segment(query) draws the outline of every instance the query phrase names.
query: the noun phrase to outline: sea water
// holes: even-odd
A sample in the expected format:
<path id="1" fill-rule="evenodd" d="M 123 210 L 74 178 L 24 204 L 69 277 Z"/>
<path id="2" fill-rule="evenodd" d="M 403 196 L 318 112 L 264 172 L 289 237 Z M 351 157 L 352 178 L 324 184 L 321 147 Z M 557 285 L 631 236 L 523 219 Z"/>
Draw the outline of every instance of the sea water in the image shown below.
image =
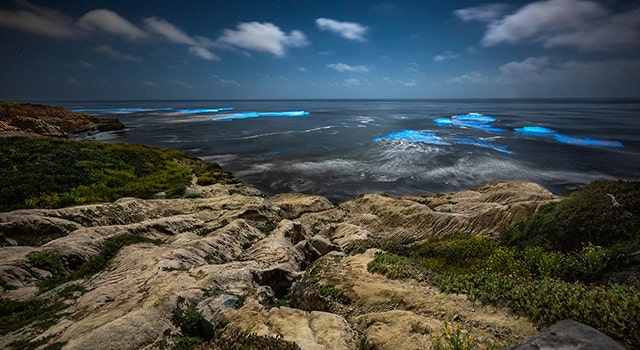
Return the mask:
<path id="1" fill-rule="evenodd" d="M 640 180 L 640 100 L 497 99 L 493 100 L 292 100 L 102 101 L 57 101 L 53 103 L 76 111 L 104 117 L 117 117 L 126 127 L 125 131 L 83 136 L 110 142 L 136 143 L 181 150 L 208 161 L 216 162 L 239 178 L 270 195 L 285 192 L 299 192 L 322 195 L 339 202 L 362 193 L 380 192 L 395 196 L 451 191 L 470 188 L 489 181 L 515 179 L 529 180 L 541 184 L 557 194 L 602 178 Z"/>

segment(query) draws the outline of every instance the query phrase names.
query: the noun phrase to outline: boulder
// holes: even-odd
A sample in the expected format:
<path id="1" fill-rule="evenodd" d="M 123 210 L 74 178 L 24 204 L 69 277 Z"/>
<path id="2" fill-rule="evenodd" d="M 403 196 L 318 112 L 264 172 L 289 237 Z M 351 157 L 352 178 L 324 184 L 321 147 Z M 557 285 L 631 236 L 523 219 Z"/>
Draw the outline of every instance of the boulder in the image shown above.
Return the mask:
<path id="1" fill-rule="evenodd" d="M 622 346 L 609 337 L 595 329 L 587 325 L 571 320 L 563 320 L 553 325 L 543 332 L 528 339 L 523 343 L 511 346 L 505 349 L 512 350 L 595 350 L 625 350 Z"/>

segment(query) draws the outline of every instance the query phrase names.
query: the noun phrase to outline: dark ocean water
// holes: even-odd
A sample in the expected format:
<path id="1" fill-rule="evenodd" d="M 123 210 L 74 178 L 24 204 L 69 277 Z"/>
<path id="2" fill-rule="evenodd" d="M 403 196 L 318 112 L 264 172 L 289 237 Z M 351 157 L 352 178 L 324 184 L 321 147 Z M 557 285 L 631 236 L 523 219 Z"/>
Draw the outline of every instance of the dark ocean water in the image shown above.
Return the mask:
<path id="1" fill-rule="evenodd" d="M 115 101 L 65 101 L 55 103 L 70 109 L 100 116 L 118 117 L 126 126 L 126 131 L 87 136 L 109 142 L 137 143 L 182 150 L 203 159 L 216 162 L 241 179 L 267 193 L 298 192 L 323 195 L 335 200 L 345 200 L 361 193 L 382 192 L 392 195 L 417 194 L 467 189 L 489 181 L 509 179 L 524 179 L 539 183 L 557 194 L 602 178 L 640 179 L 640 100 L 502 100 L 353 100 Z"/>

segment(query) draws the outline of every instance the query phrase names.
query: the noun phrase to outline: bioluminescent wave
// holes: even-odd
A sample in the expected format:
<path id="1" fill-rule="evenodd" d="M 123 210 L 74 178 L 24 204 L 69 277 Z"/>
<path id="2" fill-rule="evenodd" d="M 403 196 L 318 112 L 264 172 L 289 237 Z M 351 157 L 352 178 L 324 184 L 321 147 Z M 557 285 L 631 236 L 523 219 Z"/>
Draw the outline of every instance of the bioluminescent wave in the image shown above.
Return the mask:
<path id="1" fill-rule="evenodd" d="M 469 114 L 456 115 L 449 118 L 438 118 L 434 120 L 434 123 L 440 126 L 455 126 L 467 128 L 472 128 L 492 132 L 504 132 L 508 130 L 502 128 L 496 127 L 490 123 L 497 121 L 496 117 L 484 115 L 477 113 L 467 113 Z"/>
<path id="2" fill-rule="evenodd" d="M 229 114 L 225 114 L 215 115 L 214 121 L 229 121 L 239 119 L 246 119 L 264 117 L 297 117 L 306 116 L 310 114 L 308 111 L 294 111 L 272 112 L 242 112 Z"/>
<path id="3" fill-rule="evenodd" d="M 445 141 L 439 137 L 432 133 L 407 129 L 399 132 L 395 132 L 380 136 L 373 139 L 376 142 L 382 141 L 383 139 L 394 140 L 403 140 L 411 142 L 416 142 L 439 145 L 450 145 L 451 143 Z"/>
<path id="4" fill-rule="evenodd" d="M 604 147 L 615 148 L 621 148 L 625 146 L 621 142 L 613 140 L 607 140 L 588 138 L 580 138 L 559 134 L 554 134 L 553 137 L 556 141 L 567 144 L 582 146 Z"/>
<path id="5" fill-rule="evenodd" d="M 514 131 L 525 134 L 529 135 L 538 136 L 544 136 L 553 134 L 557 133 L 555 130 L 539 126 L 526 126 L 519 128 L 515 128 Z"/>
<path id="6" fill-rule="evenodd" d="M 400 141 L 404 141 L 416 143 L 422 143 L 436 145 L 454 145 L 456 144 L 469 145 L 496 150 L 496 151 L 508 154 L 517 154 L 514 152 L 509 150 L 507 145 L 496 145 L 490 142 L 468 138 L 443 138 L 429 132 L 428 132 L 407 129 L 399 132 L 394 132 L 374 138 L 373 142 L 379 142 L 383 140 Z"/>
<path id="7" fill-rule="evenodd" d="M 538 126 L 525 126 L 523 127 L 514 129 L 514 131 L 525 134 L 535 136 L 550 136 L 555 140 L 561 143 L 580 146 L 593 147 L 622 148 L 625 146 L 620 141 L 603 139 L 597 139 L 585 137 L 584 138 L 565 135 L 557 133 L 555 130 Z"/>
<path id="8" fill-rule="evenodd" d="M 224 111 L 230 111 L 235 109 L 232 107 L 223 107 L 221 108 L 198 109 L 182 109 L 175 111 L 179 113 L 192 114 L 197 114 L 214 113 L 218 113 Z"/>

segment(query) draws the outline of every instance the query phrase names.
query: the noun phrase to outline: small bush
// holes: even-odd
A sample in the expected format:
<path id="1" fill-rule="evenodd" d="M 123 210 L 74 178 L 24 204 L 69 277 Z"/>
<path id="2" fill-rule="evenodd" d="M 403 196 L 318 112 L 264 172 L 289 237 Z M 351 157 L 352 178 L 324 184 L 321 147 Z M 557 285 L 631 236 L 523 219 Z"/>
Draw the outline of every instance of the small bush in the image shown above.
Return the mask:
<path id="1" fill-rule="evenodd" d="M 64 266 L 62 260 L 59 255 L 53 252 L 44 250 L 40 251 L 33 251 L 28 254 L 27 257 L 32 264 L 37 268 L 49 271 L 54 275 L 58 275 L 64 273 Z"/>
<path id="2" fill-rule="evenodd" d="M 420 280 L 422 279 L 425 271 L 422 267 L 406 257 L 383 253 L 376 253 L 374 258 L 367 266 L 367 271 L 372 272 L 379 273 L 389 278 L 396 279 L 411 278 Z"/>
<path id="3" fill-rule="evenodd" d="M 539 246 L 549 249 L 555 249 L 563 251 L 579 251 L 584 244 L 589 242 L 597 246 L 609 247 L 614 243 L 622 241 L 632 243 L 630 249 L 637 249 L 640 245 L 640 182 L 602 180 L 596 181 L 581 189 L 568 193 L 562 201 L 542 206 L 534 215 L 522 223 L 511 227 L 503 237 L 504 242 L 509 245 L 526 246 Z"/>
<path id="4" fill-rule="evenodd" d="M 180 297 L 177 302 L 176 308 L 173 311 L 171 318 L 172 323 L 181 330 L 183 336 L 197 338 L 202 342 L 202 339 L 209 339 L 206 334 L 207 332 L 203 328 L 203 322 L 206 322 L 203 316 L 196 310 L 195 306 L 189 304 L 184 298 Z"/>

